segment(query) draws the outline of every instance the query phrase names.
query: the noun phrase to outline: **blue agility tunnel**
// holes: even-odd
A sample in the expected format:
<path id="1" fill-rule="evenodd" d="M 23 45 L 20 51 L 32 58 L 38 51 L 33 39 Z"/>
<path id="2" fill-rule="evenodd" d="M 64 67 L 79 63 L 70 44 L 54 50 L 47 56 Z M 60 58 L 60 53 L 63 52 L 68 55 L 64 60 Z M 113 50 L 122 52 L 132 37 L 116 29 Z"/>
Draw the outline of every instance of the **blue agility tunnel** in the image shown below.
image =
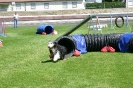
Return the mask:
<path id="1" fill-rule="evenodd" d="M 38 26 L 36 34 L 42 34 L 42 32 L 45 32 L 47 34 L 51 34 L 52 33 L 54 29 L 53 25 L 48 24 L 45 24 Z"/>

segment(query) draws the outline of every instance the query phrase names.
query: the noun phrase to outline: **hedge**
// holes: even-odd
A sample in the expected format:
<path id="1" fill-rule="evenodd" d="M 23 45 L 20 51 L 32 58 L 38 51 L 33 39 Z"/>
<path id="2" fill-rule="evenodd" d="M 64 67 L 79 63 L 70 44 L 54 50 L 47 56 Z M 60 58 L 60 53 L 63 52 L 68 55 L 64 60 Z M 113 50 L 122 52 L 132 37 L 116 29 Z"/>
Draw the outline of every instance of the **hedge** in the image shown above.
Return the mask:
<path id="1" fill-rule="evenodd" d="M 107 2 L 103 3 L 86 3 L 86 9 L 95 9 L 108 8 L 125 8 L 126 7 L 124 2 Z"/>

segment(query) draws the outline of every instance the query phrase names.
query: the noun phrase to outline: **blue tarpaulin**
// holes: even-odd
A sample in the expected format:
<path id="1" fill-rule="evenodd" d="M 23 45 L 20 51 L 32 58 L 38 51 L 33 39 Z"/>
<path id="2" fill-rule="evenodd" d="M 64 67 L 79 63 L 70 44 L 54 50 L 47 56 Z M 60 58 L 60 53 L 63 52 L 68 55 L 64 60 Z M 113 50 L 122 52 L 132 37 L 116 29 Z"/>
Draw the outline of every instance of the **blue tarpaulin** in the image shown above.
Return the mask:
<path id="1" fill-rule="evenodd" d="M 129 49 L 129 45 L 128 44 L 130 40 L 133 35 L 132 33 L 127 33 L 123 35 L 120 39 L 118 43 L 118 46 L 121 52 L 130 52 Z"/>
<path id="2" fill-rule="evenodd" d="M 86 46 L 86 42 L 83 36 L 79 35 L 74 35 L 72 36 L 73 38 L 76 42 L 76 47 L 77 49 L 81 54 L 86 53 L 87 53 Z"/>

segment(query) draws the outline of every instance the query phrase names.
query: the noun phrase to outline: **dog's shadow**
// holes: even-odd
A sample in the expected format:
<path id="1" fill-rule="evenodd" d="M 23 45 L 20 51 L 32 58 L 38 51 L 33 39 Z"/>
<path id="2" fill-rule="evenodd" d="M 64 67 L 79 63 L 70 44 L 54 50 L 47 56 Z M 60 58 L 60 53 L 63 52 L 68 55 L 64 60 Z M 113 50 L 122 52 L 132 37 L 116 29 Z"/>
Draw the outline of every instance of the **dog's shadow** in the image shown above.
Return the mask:
<path id="1" fill-rule="evenodd" d="M 44 61 L 41 61 L 41 63 L 58 63 L 56 62 L 61 61 L 59 60 L 54 62 L 52 61 L 54 60 L 48 60 Z"/>
<path id="2" fill-rule="evenodd" d="M 47 60 L 45 61 L 41 61 L 41 63 L 49 63 L 54 61 L 52 60 Z"/>

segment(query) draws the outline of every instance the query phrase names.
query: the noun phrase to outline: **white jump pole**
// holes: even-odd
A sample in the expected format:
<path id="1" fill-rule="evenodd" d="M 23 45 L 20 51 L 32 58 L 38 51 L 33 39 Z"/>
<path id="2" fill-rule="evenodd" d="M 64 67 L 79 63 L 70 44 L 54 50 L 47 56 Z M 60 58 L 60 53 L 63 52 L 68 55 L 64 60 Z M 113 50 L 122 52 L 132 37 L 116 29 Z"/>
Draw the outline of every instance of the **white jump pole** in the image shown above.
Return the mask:
<path id="1" fill-rule="evenodd" d="M 128 29 L 129 27 L 130 31 L 131 31 L 131 29 L 129 23 L 128 17 L 128 13 L 127 11 L 126 20 L 126 28 Z"/>
<path id="2" fill-rule="evenodd" d="M 112 14 L 110 14 L 110 31 L 111 33 L 113 28 L 114 30 L 112 18 Z"/>
<path id="3" fill-rule="evenodd" d="M 112 29 L 112 15 L 110 15 L 110 32 Z"/>
<path id="4" fill-rule="evenodd" d="M 100 14 L 92 14 L 89 16 L 96 16 L 103 17 L 111 15 L 107 13 L 104 13 Z M 127 13 L 111 13 L 112 16 L 125 16 Z M 132 16 L 133 16 L 133 12 L 128 12 L 128 17 L 129 15 Z"/>
<path id="5" fill-rule="evenodd" d="M 126 29 L 128 29 L 128 13 L 126 16 Z"/>

